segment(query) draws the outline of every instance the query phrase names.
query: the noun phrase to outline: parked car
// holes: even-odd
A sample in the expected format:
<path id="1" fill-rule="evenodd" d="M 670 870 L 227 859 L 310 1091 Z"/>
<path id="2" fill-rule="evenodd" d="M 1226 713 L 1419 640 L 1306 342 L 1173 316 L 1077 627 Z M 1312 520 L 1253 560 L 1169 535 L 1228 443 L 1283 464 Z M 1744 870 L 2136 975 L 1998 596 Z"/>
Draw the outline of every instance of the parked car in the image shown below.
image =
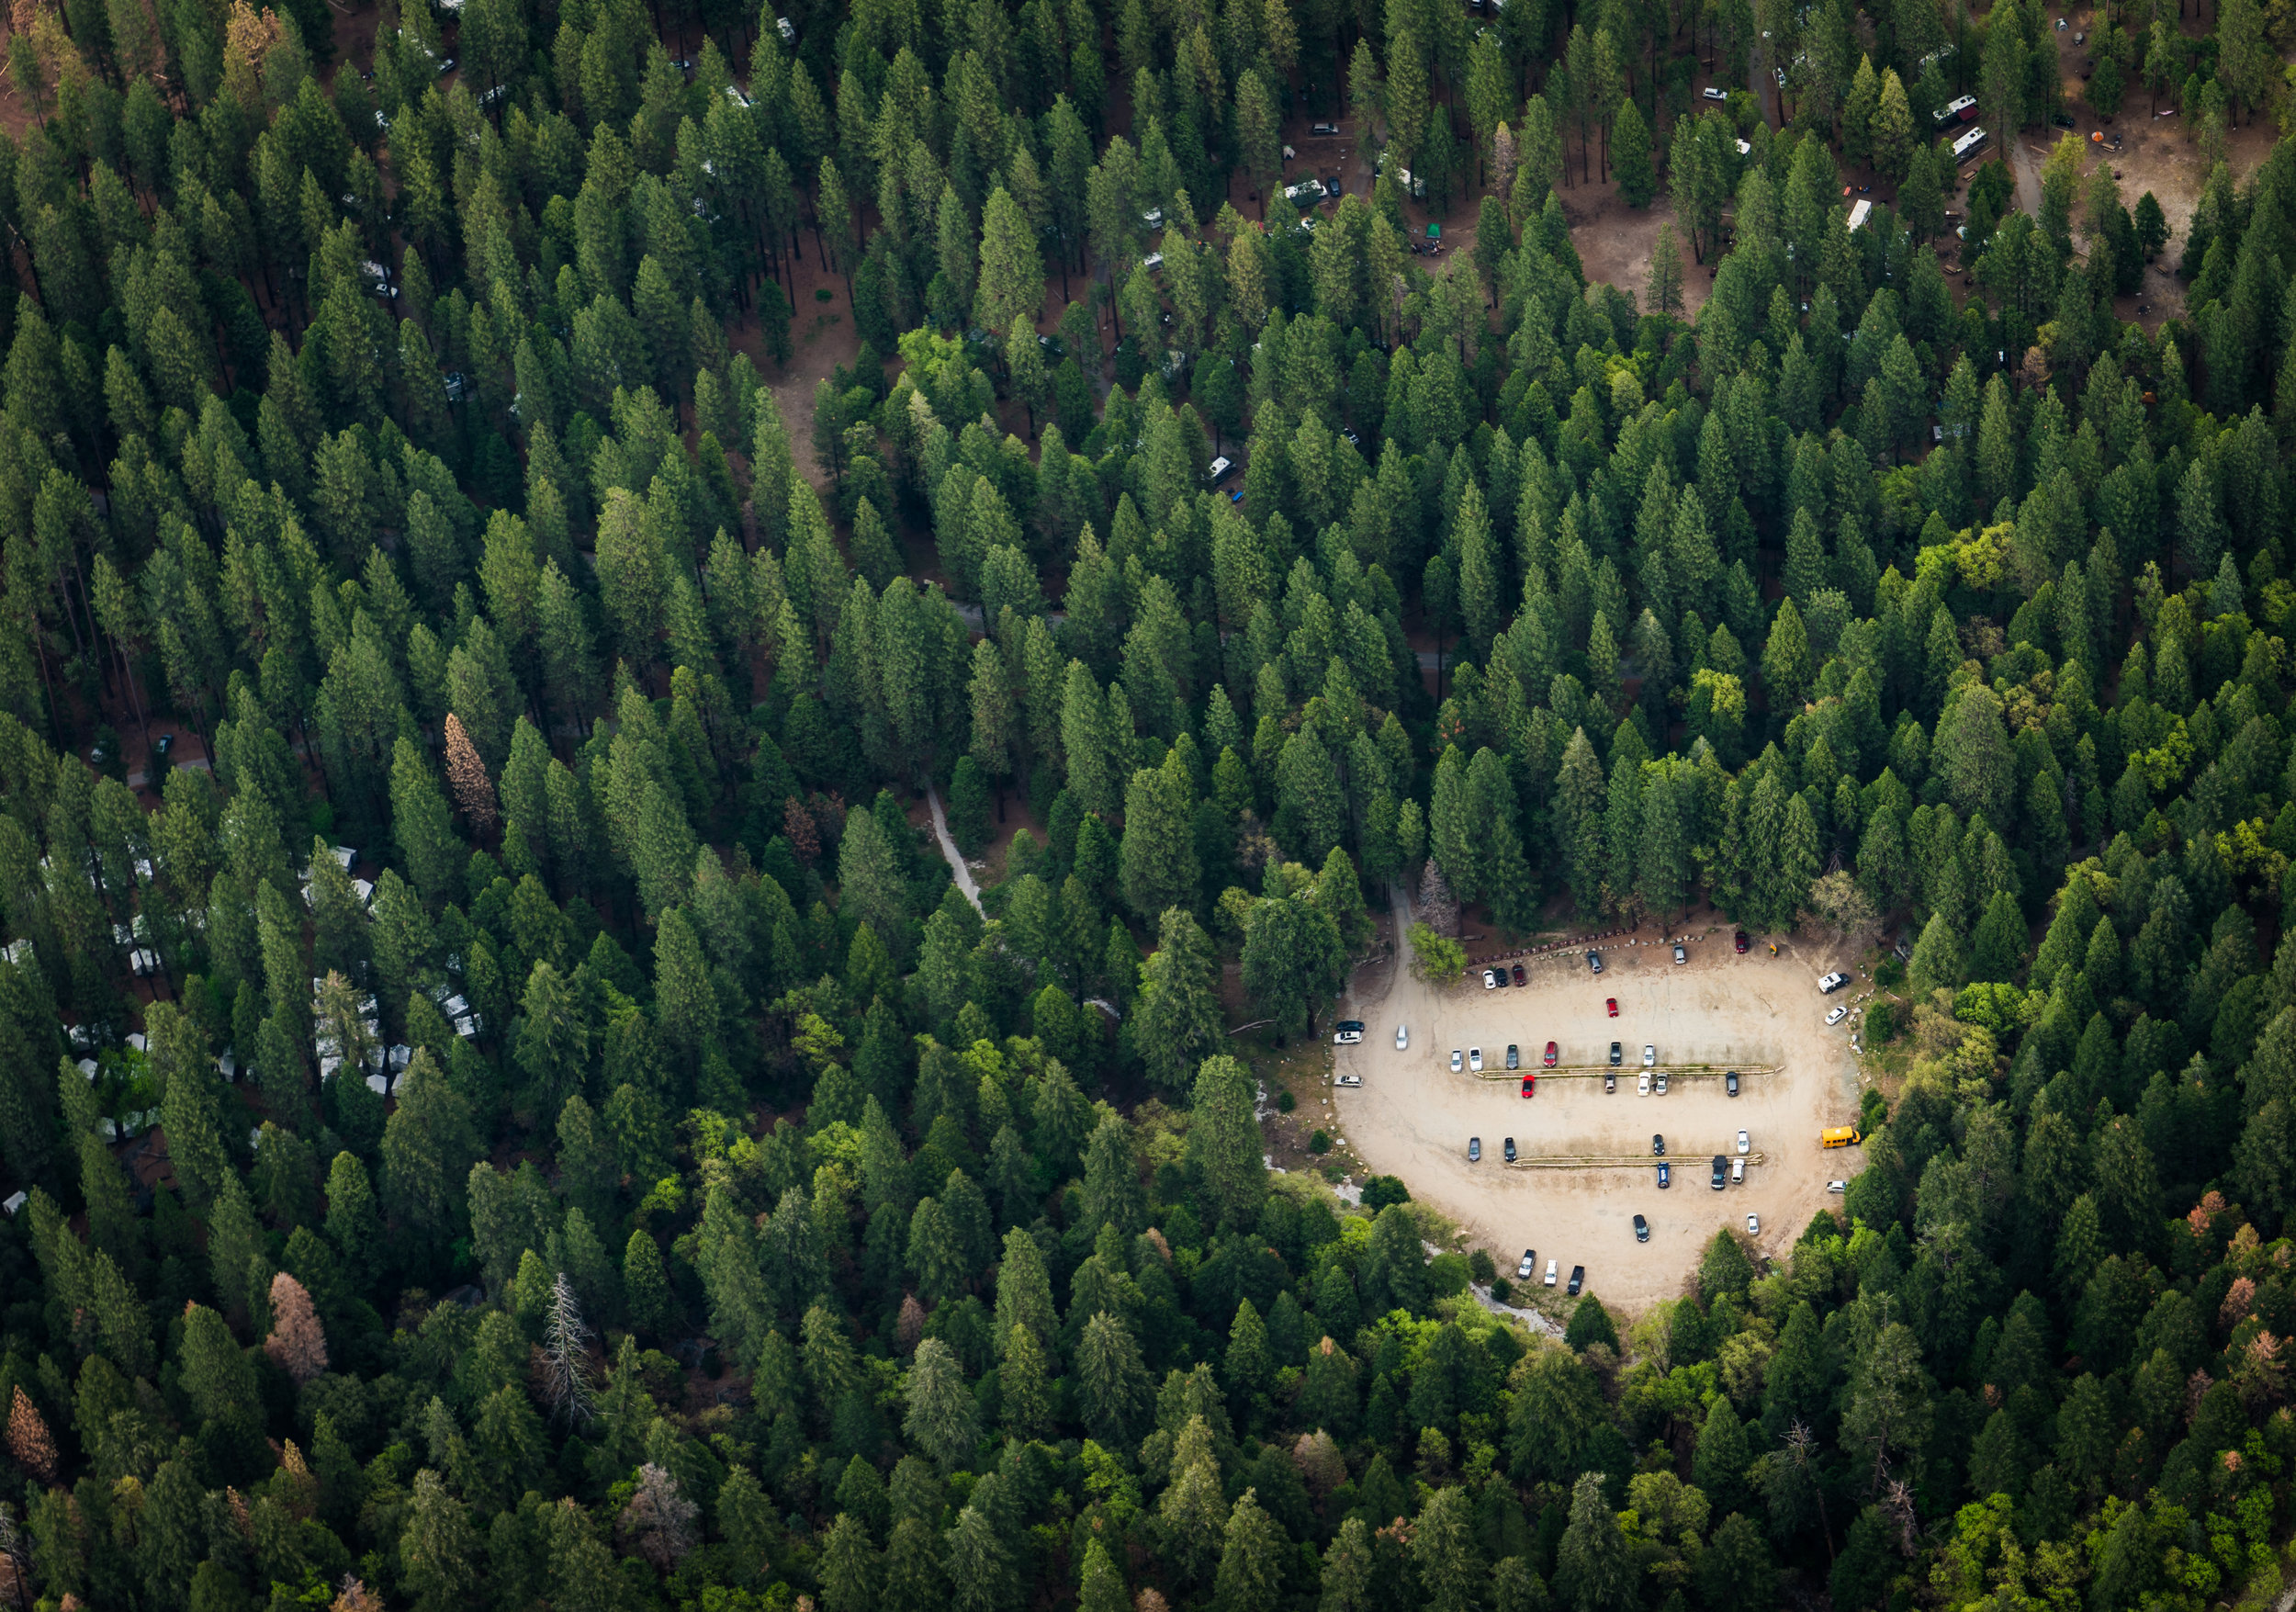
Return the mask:
<path id="1" fill-rule="evenodd" d="M 1525 1073 L 1521 1081 L 1521 1096 L 1526 1099 L 1535 1096 L 1535 1074 Z"/>
<path id="2" fill-rule="evenodd" d="M 1828 1181 L 1826 1189 L 1829 1193 L 1838 1195 L 1846 1194 L 1848 1181 L 1840 1179 Z"/>
<path id="3" fill-rule="evenodd" d="M 1638 1212 L 1633 1218 L 1633 1226 L 1636 1238 L 1638 1243 L 1645 1243 L 1649 1242 L 1649 1229 L 1646 1217 Z"/>
<path id="4" fill-rule="evenodd" d="M 1827 1013 L 1824 1023 L 1829 1027 L 1834 1026 L 1847 1017 L 1849 1009 L 1842 1006 L 1836 1006 Z"/>
<path id="5" fill-rule="evenodd" d="M 1666 1146 L 1662 1133 L 1654 1133 L 1652 1139 L 1653 1156 L 1663 1157 L 1666 1154 Z"/>
<path id="6" fill-rule="evenodd" d="M 1743 954 L 1749 951 L 1750 940 L 1746 931 L 1741 929 L 1737 930 L 1734 935 L 1734 949 L 1737 953 Z"/>
<path id="7" fill-rule="evenodd" d="M 1708 86 L 1702 91 L 1702 98 L 1707 101 L 1720 103 L 1728 101 L 1728 93 L 1719 87 Z"/>
<path id="8" fill-rule="evenodd" d="M 1657 1166 L 1657 1185 L 1660 1189 L 1668 1189 L 1671 1186 L 1671 1166 L 1669 1162 L 1661 1161 Z"/>
<path id="9" fill-rule="evenodd" d="M 1570 1296 L 1575 1297 L 1579 1295 L 1582 1289 L 1585 1272 L 1583 1265 L 1575 1265 L 1571 1270 L 1567 1286 L 1567 1291 Z"/>
<path id="10" fill-rule="evenodd" d="M 1547 1067 L 1553 1067 L 1557 1065 L 1559 1054 L 1558 1043 L 1551 1040 L 1546 1043 L 1543 1054 L 1543 1065 Z"/>
<path id="11" fill-rule="evenodd" d="M 1480 1162 L 1481 1155 L 1480 1136 L 1470 1137 L 1468 1148 L 1468 1157 L 1470 1162 Z"/>
<path id="12" fill-rule="evenodd" d="M 1616 1077 L 1615 1074 L 1606 1072 L 1604 1077 L 1604 1092 L 1609 1093 L 1615 1093 Z"/>
<path id="13" fill-rule="evenodd" d="M 1657 1095 L 1665 1096 L 1668 1091 L 1668 1074 L 1664 1071 L 1658 1071 L 1655 1076 L 1655 1090 Z"/>
<path id="14" fill-rule="evenodd" d="M 1750 1142 L 1749 1131 L 1741 1127 L 1737 1133 L 1736 1150 L 1739 1155 L 1745 1155 L 1750 1154 Z"/>
<path id="15" fill-rule="evenodd" d="M 1482 1051 L 1479 1046 L 1469 1048 L 1469 1065 L 1470 1072 L 1480 1073 L 1483 1065 Z"/>
<path id="16" fill-rule="evenodd" d="M 1504 1067 L 1510 1070 L 1519 1069 L 1520 1064 L 1517 1043 L 1509 1043 L 1506 1050 Z"/>
<path id="17" fill-rule="evenodd" d="M 1714 1190 L 1721 1190 L 1725 1188 L 1727 1178 L 1727 1161 L 1725 1155 L 1718 1154 L 1712 1156 L 1711 1185 Z"/>
<path id="18" fill-rule="evenodd" d="M 1341 1087 L 1358 1088 L 1362 1087 L 1362 1078 L 1358 1074 L 1340 1074 L 1335 1079 L 1335 1084 Z"/>
<path id="19" fill-rule="evenodd" d="M 1362 1020 L 1348 1020 L 1339 1021 L 1334 1025 L 1334 1044 L 1347 1045 L 1361 1043 L 1363 1038 L 1365 1026 Z"/>
<path id="20" fill-rule="evenodd" d="M 1526 1247 L 1517 1268 L 1517 1279 L 1526 1280 L 1530 1279 L 1536 1268 L 1535 1249 Z"/>
<path id="21" fill-rule="evenodd" d="M 1341 132 L 1340 126 L 1334 122 L 1316 122 L 1311 124 L 1311 136 L 1324 137 L 1337 136 Z"/>
<path id="22" fill-rule="evenodd" d="M 1647 1072 L 1643 1072 L 1638 1077 L 1638 1095 L 1645 1097 L 1650 1095 L 1651 1084 L 1650 1075 Z"/>
<path id="23" fill-rule="evenodd" d="M 1546 1263 L 1543 1280 L 1543 1285 L 1552 1287 L 1556 1285 L 1558 1273 L 1558 1262 L 1550 1257 Z"/>
<path id="24" fill-rule="evenodd" d="M 1651 1043 L 1646 1043 L 1642 1049 L 1641 1063 L 1644 1067 L 1650 1067 L 1655 1065 L 1655 1046 Z"/>
<path id="25" fill-rule="evenodd" d="M 1451 1072 L 1460 1072 L 1463 1067 L 1463 1053 L 1458 1049 L 1453 1049 L 1450 1054 L 1449 1065 Z"/>
<path id="26" fill-rule="evenodd" d="M 1623 1043 L 1615 1040 L 1609 1043 L 1609 1064 L 1614 1066 L 1619 1065 L 1623 1060 Z"/>
<path id="27" fill-rule="evenodd" d="M 1400 1051 L 1408 1050 L 1408 1036 L 1407 1024 L 1399 1024 L 1396 1029 L 1395 1043 L 1396 1050 Z"/>
<path id="28" fill-rule="evenodd" d="M 1750 1212 L 1747 1217 L 1747 1230 L 1749 1234 L 1758 1236 L 1760 1233 L 1760 1223 L 1758 1214 Z"/>
<path id="29" fill-rule="evenodd" d="M 1599 950 L 1589 949 L 1585 954 L 1592 973 L 1598 975 L 1603 972 L 1604 966 Z"/>
<path id="30" fill-rule="evenodd" d="M 1731 1181 L 1733 1185 L 1743 1185 L 1747 1160 L 1743 1156 L 1732 1160 Z"/>
<path id="31" fill-rule="evenodd" d="M 1686 948 L 1682 942 L 1675 942 L 1672 948 L 1673 962 L 1679 966 L 1687 963 L 1687 953 Z"/>
<path id="32" fill-rule="evenodd" d="M 1497 971 L 1490 968 L 1486 968 L 1480 972 L 1483 986 L 1487 991 L 1496 988 L 1498 984 Z"/>
<path id="33" fill-rule="evenodd" d="M 1614 1019 L 1619 1016 L 1617 999 L 1614 998 L 1605 998 L 1605 1005 L 1607 1017 Z"/>
<path id="34" fill-rule="evenodd" d="M 1518 963 L 1514 965 L 1511 972 L 1514 985 L 1519 987 L 1526 985 L 1526 975 L 1524 965 Z"/>
<path id="35" fill-rule="evenodd" d="M 1503 1139 L 1503 1150 L 1504 1161 L 1510 1163 L 1515 1162 L 1517 1155 L 1516 1144 L 1514 1138 L 1510 1136 Z"/>
<path id="36" fill-rule="evenodd" d="M 1336 198 L 1344 195 L 1344 182 L 1342 175 L 1334 173 L 1326 176 L 1323 182 L 1324 192 L 1329 197 Z"/>
<path id="37" fill-rule="evenodd" d="M 1729 1097 L 1734 1098 L 1739 1095 L 1739 1076 L 1735 1070 L 1726 1073 L 1726 1091 Z"/>
<path id="38" fill-rule="evenodd" d="M 1818 987 L 1822 994 L 1831 994 L 1851 982 L 1849 974 L 1840 972 L 1833 972 L 1821 976 L 1818 982 Z"/>

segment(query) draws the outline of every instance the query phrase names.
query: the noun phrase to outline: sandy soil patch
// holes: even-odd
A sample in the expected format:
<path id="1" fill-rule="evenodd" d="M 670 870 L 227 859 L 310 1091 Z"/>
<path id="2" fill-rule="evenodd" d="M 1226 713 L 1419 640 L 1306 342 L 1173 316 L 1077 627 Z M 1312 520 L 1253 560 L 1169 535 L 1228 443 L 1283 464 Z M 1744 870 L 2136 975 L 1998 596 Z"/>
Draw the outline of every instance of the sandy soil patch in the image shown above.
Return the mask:
<path id="1" fill-rule="evenodd" d="M 1818 1130 L 1855 1120 L 1860 1084 L 1844 1024 L 1829 1031 L 1815 978 L 1834 963 L 1794 946 L 1735 956 L 1724 928 L 1690 941 L 1692 963 L 1677 968 L 1657 937 L 1604 946 L 1606 973 L 1594 979 L 1577 950 L 1526 962 L 1526 986 L 1485 993 L 1478 978 L 1438 991 L 1401 970 L 1383 993 L 1359 991 L 1348 1009 L 1368 1024 L 1365 1044 L 1338 1050 L 1334 1066 L 1365 1082 L 1333 1093 L 1348 1147 L 1370 1170 L 1395 1175 L 1511 1269 L 1525 1246 L 1559 1262 L 1560 1275 L 1585 1264 L 1588 1291 L 1632 1312 L 1680 1292 L 1717 1226 L 1743 1230 L 1748 1212 L 1761 1216 L 1760 1247 L 1781 1256 L 1818 1208 L 1831 1202 L 1825 1183 L 1855 1174 L 1858 1152 L 1820 1150 Z M 1625 1043 L 1617 1091 L 1606 1095 L 1600 1074 L 1544 1076 L 1532 1099 L 1520 1098 L 1518 1082 L 1449 1072 L 1450 1049 L 1482 1046 L 1488 1069 L 1501 1066 L 1510 1040 L 1534 1069 L 1548 1039 L 1558 1042 L 1560 1065 L 1604 1066 L 1610 1041 Z M 1739 1099 L 1728 1098 L 1720 1077 L 1672 1077 L 1668 1096 L 1637 1097 L 1635 1081 L 1644 1043 L 1654 1044 L 1662 1069 L 1694 1064 L 1775 1066 L 1778 1073 L 1745 1076 Z M 1525 1155 L 1629 1155 L 1643 1163 L 1586 1169 L 1509 1168 L 1500 1159 L 1508 1134 Z M 1759 1157 L 1743 1185 L 1710 1190 L 1708 1164 L 1714 1153 L 1732 1154 L 1741 1126 Z M 1671 1189 L 1659 1191 L 1650 1160 L 1652 1133 L 1663 1133 L 1674 1168 Z M 1651 1241 L 1638 1246 L 1631 1231 L 1635 1212 L 1649 1218 Z M 1472 1166 L 1465 1158 L 1469 1137 L 1481 1137 L 1484 1159 Z M 1410 1050 L 1394 1049 L 1397 1022 L 1409 1025 Z M 1619 998 L 1619 1019 L 1605 1016 L 1608 996 Z"/>

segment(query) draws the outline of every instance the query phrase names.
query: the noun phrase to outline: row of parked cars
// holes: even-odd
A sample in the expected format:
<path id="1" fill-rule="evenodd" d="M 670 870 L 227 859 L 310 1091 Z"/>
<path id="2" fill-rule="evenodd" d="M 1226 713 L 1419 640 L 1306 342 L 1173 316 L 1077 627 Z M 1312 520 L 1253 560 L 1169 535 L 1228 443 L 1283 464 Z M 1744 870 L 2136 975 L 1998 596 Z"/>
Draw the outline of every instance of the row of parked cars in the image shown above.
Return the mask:
<path id="1" fill-rule="evenodd" d="M 1538 1268 L 1536 1249 L 1526 1247 L 1516 1269 L 1517 1280 L 1527 1282 L 1533 1279 Z M 1580 1294 L 1583 1286 L 1585 1271 L 1583 1265 L 1573 1265 L 1567 1284 L 1567 1292 L 1574 1297 Z M 1550 1257 L 1545 1264 L 1543 1285 L 1552 1288 L 1558 1285 L 1558 1261 Z"/>

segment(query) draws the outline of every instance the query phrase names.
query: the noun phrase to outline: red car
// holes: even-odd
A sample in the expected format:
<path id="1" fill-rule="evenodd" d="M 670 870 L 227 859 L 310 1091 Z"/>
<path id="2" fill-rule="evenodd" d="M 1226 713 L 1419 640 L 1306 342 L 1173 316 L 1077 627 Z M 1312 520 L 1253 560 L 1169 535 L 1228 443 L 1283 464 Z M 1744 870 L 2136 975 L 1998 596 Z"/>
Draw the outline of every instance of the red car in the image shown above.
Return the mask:
<path id="1" fill-rule="evenodd" d="M 1522 1080 L 1521 1087 L 1521 1096 L 1525 1099 L 1533 1098 L 1535 1088 L 1535 1075 L 1525 1073 Z"/>
<path id="2" fill-rule="evenodd" d="M 1750 943 L 1748 933 L 1742 930 L 1738 930 L 1734 936 L 1734 947 L 1737 953 L 1742 954 L 1748 952 Z"/>
<path id="3" fill-rule="evenodd" d="M 1526 977 L 1524 965 L 1518 963 L 1513 965 L 1512 974 L 1514 983 L 1517 987 L 1525 986 Z"/>
<path id="4" fill-rule="evenodd" d="M 1616 998 L 1607 998 L 1605 1001 L 1608 1017 L 1615 1019 L 1620 1015 Z"/>
<path id="5" fill-rule="evenodd" d="M 1543 1056 L 1544 1066 L 1554 1067 L 1558 1061 L 1558 1043 L 1550 1040 L 1546 1045 Z"/>

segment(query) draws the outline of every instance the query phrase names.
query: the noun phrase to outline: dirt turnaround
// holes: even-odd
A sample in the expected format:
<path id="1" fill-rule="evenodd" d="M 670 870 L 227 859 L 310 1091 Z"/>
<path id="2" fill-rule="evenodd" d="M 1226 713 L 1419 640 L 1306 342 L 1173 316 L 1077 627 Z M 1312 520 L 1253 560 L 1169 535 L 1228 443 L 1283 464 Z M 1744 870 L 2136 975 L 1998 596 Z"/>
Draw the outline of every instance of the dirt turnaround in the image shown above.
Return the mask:
<path id="1" fill-rule="evenodd" d="M 1773 958 L 1764 941 L 1737 956 L 1728 928 L 1690 931 L 1688 964 L 1678 966 L 1655 929 L 1602 944 L 1605 973 L 1591 976 L 1582 949 L 1525 960 L 1526 986 L 1485 991 L 1477 967 L 1458 986 L 1437 990 L 1401 968 L 1348 998 L 1348 1011 L 1367 1024 L 1362 1045 L 1335 1049 L 1334 1075 L 1360 1075 L 1362 1088 L 1335 1088 L 1334 1112 L 1347 1144 L 1371 1172 L 1400 1176 L 1412 1194 L 1452 1218 L 1511 1275 L 1525 1246 L 1536 1249 L 1538 1281 L 1550 1257 L 1563 1283 L 1574 1264 L 1586 1266 L 1586 1291 L 1631 1313 L 1683 1292 L 1716 1227 L 1745 1231 L 1749 1212 L 1760 1216 L 1759 1250 L 1782 1257 L 1818 1207 L 1841 1203 L 1826 1186 L 1857 1172 L 1861 1150 L 1821 1150 L 1818 1131 L 1855 1121 L 1860 1086 L 1844 1024 L 1827 1029 L 1824 1014 L 1851 993 L 1821 998 L 1815 981 L 1836 963 L 1789 942 Z M 1710 1189 L 1711 1157 L 1736 1155 L 1739 1128 L 1750 1135 L 1745 1183 Z M 1667 1095 L 1636 1095 L 1646 1043 L 1670 1077 Z M 1450 1052 L 1481 1047 L 1485 1074 L 1449 1071 Z M 1663 1133 L 1672 1178 L 1669 1190 L 1657 1188 L 1652 1133 Z M 1541 1168 L 1528 1161 L 1557 1156 L 1635 1161 Z M 1622 1043 L 1615 1092 L 1604 1091 L 1609 1042 Z M 1739 1096 L 1727 1096 L 1722 1070 L 1746 1070 Z M 1637 1244 L 1631 1223 L 1638 1212 L 1649 1220 L 1650 1242 Z M 1518 1045 L 1523 1071 L 1503 1071 L 1508 1043 Z M 1558 1069 L 1539 1067 L 1548 1041 L 1558 1043 Z M 1521 1073 L 1539 1076 L 1533 1099 L 1520 1096 Z M 1503 1159 L 1508 1135 L 1525 1161 L 1511 1168 Z M 1409 1026 L 1409 1050 L 1395 1049 L 1397 1023 Z M 1480 1137 L 1481 1162 L 1467 1161 L 1469 1138 Z M 1606 1016 L 1608 997 L 1618 998 L 1619 1018 Z"/>

